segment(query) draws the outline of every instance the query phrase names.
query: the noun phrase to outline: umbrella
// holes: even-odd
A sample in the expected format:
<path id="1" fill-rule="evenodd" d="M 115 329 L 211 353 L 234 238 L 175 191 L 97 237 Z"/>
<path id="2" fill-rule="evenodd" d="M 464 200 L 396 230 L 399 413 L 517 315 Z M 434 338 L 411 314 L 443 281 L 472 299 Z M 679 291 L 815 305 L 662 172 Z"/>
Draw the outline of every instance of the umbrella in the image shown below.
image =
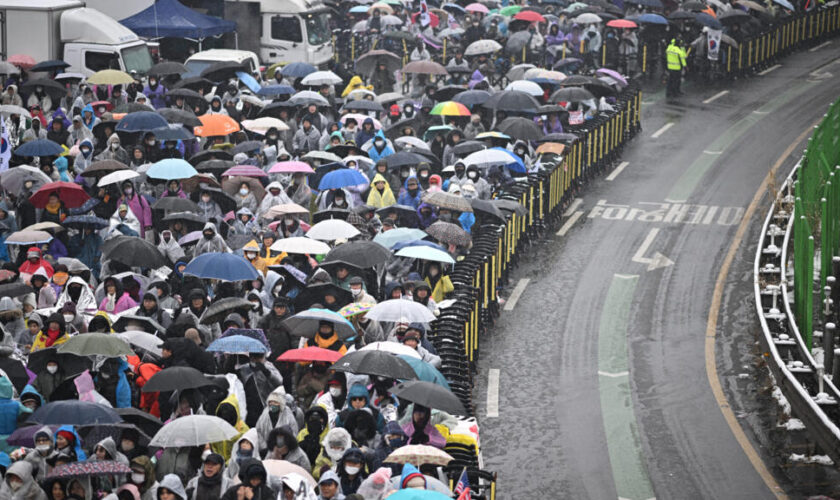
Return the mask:
<path id="1" fill-rule="evenodd" d="M 530 22 L 547 22 L 544 16 L 537 12 L 529 10 L 525 11 L 521 11 L 514 15 L 514 19 L 519 20 Z"/>
<path id="2" fill-rule="evenodd" d="M 182 63 L 171 61 L 164 61 L 153 66 L 148 70 L 147 74 L 160 76 L 179 75 L 190 72 Z"/>
<path id="3" fill-rule="evenodd" d="M 373 242 L 381 245 L 386 248 L 390 248 L 399 243 L 406 242 L 411 242 L 421 240 L 427 236 L 425 232 L 419 229 L 402 227 L 400 228 L 396 228 L 385 232 L 379 233 L 373 238 Z"/>
<path id="4" fill-rule="evenodd" d="M 27 118 L 31 118 L 31 113 L 24 108 L 16 105 L 7 104 L 5 105 L 0 105 L 0 113 L 7 115 L 20 115 Z"/>
<path id="5" fill-rule="evenodd" d="M 291 362 L 318 362 L 333 363 L 343 356 L 340 352 L 318 347 L 311 346 L 306 348 L 292 349 L 288 350 L 278 357 L 276 361 Z"/>
<path id="6" fill-rule="evenodd" d="M 116 184 L 121 183 L 126 180 L 134 179 L 141 176 L 138 172 L 130 170 L 118 170 L 103 176 L 97 183 L 97 186 L 101 187 L 106 186 L 112 184 Z"/>
<path id="7" fill-rule="evenodd" d="M 6 170 L 0 173 L 0 185 L 6 190 L 15 194 L 21 193 L 20 192 L 27 181 L 33 181 L 33 186 L 38 186 L 52 182 L 52 179 L 38 169 L 34 167 L 26 165 L 20 165 Z"/>
<path id="8" fill-rule="evenodd" d="M 396 355 L 401 355 L 420 359 L 421 357 L 419 353 L 414 349 L 406 345 L 397 342 L 389 341 L 381 341 L 368 344 L 358 350 L 360 351 L 366 351 L 370 350 L 387 352 Z"/>
<path id="9" fill-rule="evenodd" d="M 660 15 L 651 13 L 646 13 L 635 17 L 631 19 L 639 23 L 651 24 L 667 26 L 668 23 L 667 19 Z M 633 0 L 637 2 L 642 1 L 654 1 L 658 2 L 660 0 Z"/>
<path id="10" fill-rule="evenodd" d="M 37 139 L 24 143 L 14 150 L 14 154 L 23 157 L 33 157 L 58 156 L 64 153 L 64 149 L 58 144 L 48 139 Z"/>
<path id="11" fill-rule="evenodd" d="M 168 122 L 164 117 L 157 113 L 152 111 L 139 111 L 126 114 L 119 122 L 116 127 L 116 131 L 133 133 L 138 132 L 146 132 L 155 129 L 163 128 L 168 126 Z"/>
<path id="12" fill-rule="evenodd" d="M 405 355 L 399 355 L 399 357 L 406 361 L 412 368 L 416 375 L 416 379 L 423 381 L 431 382 L 451 390 L 450 386 L 446 378 L 437 368 L 419 358 Z"/>
<path id="13" fill-rule="evenodd" d="M 307 106 L 314 103 L 317 106 L 329 106 L 329 103 L 324 96 L 314 91 L 304 90 L 295 94 L 288 100 L 289 104 L 296 106 Z"/>
<path id="14" fill-rule="evenodd" d="M 301 85 L 306 86 L 335 85 L 342 83 L 343 79 L 331 71 L 315 71 L 305 76 L 300 82 Z"/>
<path id="15" fill-rule="evenodd" d="M 392 299 L 378 303 L 368 312 L 366 318 L 382 322 L 428 323 L 434 321 L 436 318 L 432 312 L 427 307 L 420 303 L 409 300 L 399 299 Z"/>
<path id="16" fill-rule="evenodd" d="M 19 297 L 25 295 L 29 293 L 34 293 L 34 289 L 30 286 L 20 282 L 14 282 L 8 283 L 0 284 L 0 297 Z"/>
<path id="17" fill-rule="evenodd" d="M 305 469 L 294 463 L 285 460 L 269 459 L 263 459 L 262 463 L 268 475 L 277 478 L 281 478 L 290 474 L 296 474 L 303 478 L 308 483 L 311 488 L 315 488 L 317 483 L 311 474 L 309 470 Z"/>
<path id="18" fill-rule="evenodd" d="M 195 137 L 190 130 L 186 130 L 181 124 L 170 124 L 166 127 L 153 129 L 150 131 L 158 140 L 165 141 L 193 140 Z"/>
<path id="19" fill-rule="evenodd" d="M 210 194 L 212 199 L 220 206 L 221 211 L 223 214 L 229 212 L 237 210 L 237 201 L 220 188 L 214 187 L 201 183 L 198 189 L 194 190 L 191 194 L 191 199 L 196 202 L 202 192 L 206 192 Z"/>
<path id="20" fill-rule="evenodd" d="M 0 61 L 0 74 L 7 75 L 16 74 L 20 74 L 20 69 L 13 64 L 7 61 Z"/>
<path id="21" fill-rule="evenodd" d="M 234 353 L 246 354 L 253 353 L 264 353 L 268 350 L 263 343 L 250 337 L 242 335 L 234 335 L 232 336 L 220 338 L 210 344 L 206 350 L 209 352 Z"/>
<path id="22" fill-rule="evenodd" d="M 48 79 L 40 78 L 38 79 L 32 79 L 25 82 L 20 86 L 21 92 L 25 94 L 34 92 L 39 86 L 56 101 L 67 92 L 64 85 L 54 80 Z"/>
<path id="23" fill-rule="evenodd" d="M 102 255 L 105 260 L 113 260 L 131 267 L 142 267 L 155 269 L 167 265 L 168 261 L 154 245 L 141 238 L 126 236 L 117 236 L 106 241 L 102 248 Z"/>
<path id="24" fill-rule="evenodd" d="M 226 441 L 240 434 L 235 428 L 219 417 L 206 415 L 189 415 L 172 420 L 161 428 L 152 439 L 149 445 L 165 448 L 200 446 L 210 443 Z"/>
<path id="25" fill-rule="evenodd" d="M 470 235 L 458 225 L 442 221 L 436 221 L 427 228 L 426 232 L 431 236 L 443 243 L 466 247 L 470 246 L 472 240 Z"/>
<path id="26" fill-rule="evenodd" d="M 467 412 L 462 403 L 452 392 L 441 386 L 430 382 L 420 381 L 406 381 L 398 384 L 390 389 L 391 394 L 405 400 L 413 402 L 417 404 L 449 413 L 455 415 L 466 415 Z"/>
<path id="27" fill-rule="evenodd" d="M 131 473 L 131 468 L 127 465 L 121 462 L 106 460 L 91 460 L 89 461 L 73 462 L 59 465 L 52 469 L 46 477 L 47 480 L 58 479 L 65 479 L 104 476 L 122 476 Z"/>
<path id="28" fill-rule="evenodd" d="M 189 78 L 183 79 L 177 82 L 170 88 L 170 92 L 177 90 L 184 89 L 196 91 L 202 89 L 208 92 L 213 89 L 213 82 L 201 77 L 191 77 Z"/>
<path id="29" fill-rule="evenodd" d="M 352 303 L 342 307 L 338 312 L 345 318 L 349 318 L 365 313 L 371 309 L 374 304 L 368 303 Z"/>
<path id="30" fill-rule="evenodd" d="M 396 213 L 398 218 L 398 223 L 405 227 L 417 227 L 419 224 L 419 217 L 416 211 L 413 207 L 397 204 L 387 206 L 376 210 L 377 215 L 381 218 L 387 217 L 390 213 Z"/>
<path id="31" fill-rule="evenodd" d="M 409 463 L 419 468 L 423 464 L 445 466 L 455 459 L 447 453 L 435 447 L 426 445 L 405 445 L 394 450 L 391 454 L 387 456 L 383 462 L 388 463 L 406 464 Z"/>
<path id="32" fill-rule="evenodd" d="M 112 111 L 116 119 L 121 117 L 117 115 L 122 115 L 131 113 L 144 112 L 153 112 L 149 105 L 132 102 L 121 104 L 121 105 L 112 110 Z"/>
<path id="33" fill-rule="evenodd" d="M 199 323 L 208 325 L 213 323 L 220 322 L 230 313 L 242 309 L 251 310 L 252 304 L 244 298 L 240 297 L 229 297 L 212 302 L 201 316 Z"/>
<path id="34" fill-rule="evenodd" d="M 27 362 L 27 368 L 31 371 L 37 374 L 45 370 L 47 363 L 51 360 L 56 361 L 64 373 L 68 375 L 77 374 L 91 368 L 92 363 L 89 358 L 67 353 L 57 353 L 57 347 L 52 347 L 40 349 L 29 354 Z"/>
<path id="35" fill-rule="evenodd" d="M 220 136 L 226 136 L 240 130 L 240 126 L 234 119 L 229 116 L 220 114 L 206 114 L 198 117 L 202 125 L 194 128 L 194 134 L 199 137 Z"/>
<path id="36" fill-rule="evenodd" d="M 81 175 L 84 177 L 95 177 L 121 170 L 126 170 L 130 167 L 116 160 L 102 160 L 92 163 Z"/>
<path id="37" fill-rule="evenodd" d="M 461 103 L 467 106 L 472 106 L 484 104 L 491 96 L 489 92 L 482 90 L 469 90 L 460 93 L 452 98 L 452 101 Z"/>
<path id="38" fill-rule="evenodd" d="M 237 176 L 257 178 L 260 177 L 267 177 L 267 173 L 258 167 L 250 165 L 237 165 L 229 169 L 222 173 L 222 177 L 228 177 Z"/>
<path id="39" fill-rule="evenodd" d="M 202 124 L 195 114 L 191 111 L 172 108 L 160 108 L 157 112 L 167 120 L 171 124 L 180 124 L 189 127 L 194 127 Z"/>
<path id="40" fill-rule="evenodd" d="M 28 199 L 37 208 L 46 208 L 50 194 L 56 193 L 67 208 L 76 208 L 81 206 L 90 198 L 81 185 L 62 181 L 45 184 Z"/>
<path id="41" fill-rule="evenodd" d="M 218 253 L 214 252 L 200 255 L 189 262 L 182 273 L 205 279 L 217 279 L 225 281 L 231 281 L 254 280 L 260 277 L 259 272 L 244 258 L 238 255 L 227 253 Z"/>
<path id="42" fill-rule="evenodd" d="M 167 180 L 178 180 L 192 177 L 199 174 L 195 168 L 185 160 L 178 158 L 169 158 L 158 161 L 151 166 L 146 173 L 148 178 Z"/>
<path id="43" fill-rule="evenodd" d="M 395 379 L 404 379 L 413 380 L 416 378 L 416 374 L 409 364 L 404 360 L 392 354 L 382 351 L 372 350 L 364 351 L 360 350 L 346 354 L 340 359 L 333 364 L 330 368 L 336 371 L 347 372 L 355 374 L 362 374 Z"/>
<path id="44" fill-rule="evenodd" d="M 328 219 L 312 226 L 306 233 L 306 237 L 317 240 L 324 241 L 330 241 L 340 239 L 350 239 L 359 235 L 360 233 L 354 226 L 341 219 Z"/>
<path id="45" fill-rule="evenodd" d="M 411 489 L 401 489 L 392 494 L 387 497 L 388 500 L 451 500 L 452 496 L 430 489 L 425 490 Z M 399 481 L 400 477 L 395 477 L 394 480 Z M 429 478 L 427 475 L 427 483 L 430 483 Z"/>
<path id="46" fill-rule="evenodd" d="M 394 72 L 402 67 L 402 61 L 400 57 L 393 53 L 386 50 L 373 50 L 364 54 L 355 61 L 355 68 L 357 73 L 367 75 L 371 74 L 378 65 L 385 63 L 387 71 Z"/>
<path id="47" fill-rule="evenodd" d="M 337 189 L 349 186 L 354 186 L 368 183 L 368 179 L 359 171 L 351 169 L 344 168 L 332 171 L 326 174 L 320 181 L 318 186 L 318 190 Z"/>
<path id="48" fill-rule="evenodd" d="M 492 95 L 487 101 L 483 103 L 484 107 L 498 111 L 513 112 L 536 112 L 540 104 L 534 97 L 526 93 L 513 90 L 508 91 L 503 91 Z"/>
<path id="49" fill-rule="evenodd" d="M 482 39 L 471 43 L 464 52 L 464 56 L 475 56 L 483 54 L 490 54 L 502 49 L 502 46 L 494 40 L 486 39 Z"/>
<path id="50" fill-rule="evenodd" d="M 550 100 L 554 102 L 578 102 L 593 99 L 596 97 L 588 90 L 580 87 L 567 87 L 563 88 L 560 88 L 551 95 Z"/>
<path id="51" fill-rule="evenodd" d="M 443 251 L 425 246 L 408 246 L 399 250 L 395 255 L 399 256 L 444 263 L 454 264 L 455 262 L 453 258 L 447 253 Z"/>
<path id="52" fill-rule="evenodd" d="M 279 131 L 286 131 L 290 129 L 287 124 L 278 118 L 266 116 L 251 120 L 243 120 L 241 124 L 243 128 L 250 131 L 264 136 L 270 128 L 275 128 Z"/>
<path id="53" fill-rule="evenodd" d="M 574 22 L 581 24 L 596 24 L 602 22 L 602 18 L 596 14 L 592 13 L 583 13 L 574 18 Z"/>
<path id="54" fill-rule="evenodd" d="M 110 69 L 106 69 L 97 72 L 87 78 L 87 83 L 95 85 L 125 85 L 134 83 L 134 78 L 129 74 L 119 70 Z"/>
<path id="55" fill-rule="evenodd" d="M 122 422 L 122 418 L 112 409 L 106 406 L 91 402 L 76 400 L 52 401 L 37 409 L 26 421 L 46 425 L 72 425 L 76 426 L 100 424 L 112 424 Z M 79 336 L 96 335 L 100 334 L 85 334 Z"/>
<path id="56" fill-rule="evenodd" d="M 355 329 L 349 321 L 337 313 L 326 309 L 314 308 L 310 308 L 286 319 L 282 322 L 288 327 L 290 332 L 301 337 L 313 338 L 318 330 L 321 321 L 326 321 L 333 324 L 336 334 L 343 340 L 354 336 L 356 333 Z"/>
<path id="57" fill-rule="evenodd" d="M 754 18 L 748 14 L 748 13 L 738 9 L 723 13 L 718 16 L 718 21 L 724 25 L 729 26 L 737 24 L 749 22 Z"/>
<path id="58" fill-rule="evenodd" d="M 115 410 L 123 419 L 128 424 L 132 425 L 144 434 L 153 435 L 163 426 L 163 422 L 149 413 L 136 408 L 128 407 L 126 408 L 119 408 Z"/>
<path id="59" fill-rule="evenodd" d="M 163 344 L 163 340 L 155 335 L 153 335 L 144 331 L 134 330 L 130 330 L 116 334 L 121 338 L 125 340 L 135 347 L 143 349 L 160 357 L 162 353 L 161 345 Z"/>
<path id="60" fill-rule="evenodd" d="M 402 72 L 406 74 L 416 74 L 439 75 L 448 75 L 447 70 L 441 65 L 432 61 L 413 61 L 403 67 Z"/>
<path id="61" fill-rule="evenodd" d="M 295 89 L 293 87 L 286 85 L 280 85 L 276 84 L 262 87 L 255 93 L 259 96 L 266 97 L 274 97 L 282 95 L 290 95 L 295 93 Z"/>
<path id="62" fill-rule="evenodd" d="M 303 78 L 309 74 L 317 71 L 316 67 L 310 64 L 301 62 L 297 62 L 286 65 L 280 72 L 284 76 L 294 78 Z"/>
<path id="63" fill-rule="evenodd" d="M 29 376 L 23 362 L 17 359 L 5 357 L 0 359 L 0 368 L 15 388 L 20 393 L 29 381 Z"/>
<path id="64" fill-rule="evenodd" d="M 467 199 L 453 194 L 441 192 L 426 192 L 422 197 L 422 201 L 432 205 L 451 210 L 461 212 L 472 212 L 472 209 Z"/>
<path id="65" fill-rule="evenodd" d="M 431 151 L 427 143 L 426 143 L 421 139 L 417 137 L 411 136 L 403 136 L 398 138 L 393 141 L 395 145 L 408 149 L 414 148 L 419 149 L 426 151 Z M 365 161 L 364 157 L 357 157 L 359 161 L 363 162 Z M 345 157 L 345 163 L 349 160 Z M 371 160 L 367 159 L 368 163 Z"/>
<path id="66" fill-rule="evenodd" d="M 350 101 L 343 106 L 341 110 L 352 111 L 358 111 L 365 112 L 369 111 L 378 112 L 383 112 L 384 110 L 382 104 L 375 101 L 364 99 L 356 100 Z"/>
<path id="67" fill-rule="evenodd" d="M 388 168 L 393 170 L 408 166 L 415 167 L 420 163 L 426 162 L 426 159 L 418 153 L 407 151 L 402 151 L 389 155 L 385 158 Z"/>
<path id="68" fill-rule="evenodd" d="M 6 438 L 7 445 L 17 446 L 30 448 L 34 446 L 34 437 L 36 433 L 38 433 L 43 426 L 35 423 L 29 425 L 25 424 L 21 425 Z M 60 426 L 56 425 L 50 426 L 50 428 L 53 433 L 54 434 Z"/>
<path id="69" fill-rule="evenodd" d="M 263 218 L 269 220 L 288 215 L 295 215 L 297 216 L 309 214 L 309 210 L 294 203 L 288 203 L 272 206 L 263 216 Z"/>
<path id="70" fill-rule="evenodd" d="M 47 231 L 54 230 L 57 232 L 65 230 L 60 224 L 53 222 L 49 222 L 45 221 L 40 223 L 33 224 L 23 229 L 29 231 Z"/>
<path id="71" fill-rule="evenodd" d="M 438 103 L 429 113 L 430 115 L 451 116 L 470 116 L 471 114 L 470 110 L 463 104 L 452 101 Z"/>
<path id="72" fill-rule="evenodd" d="M 285 162 L 280 162 L 276 163 L 269 169 L 268 173 L 301 173 L 310 174 L 315 172 L 307 163 L 298 161 L 287 161 Z"/>
<path id="73" fill-rule="evenodd" d="M 536 140 L 544 136 L 544 132 L 533 120 L 521 117 L 508 117 L 501 122 L 498 126 L 499 130 L 504 133 L 515 139 L 528 140 Z"/>
<path id="74" fill-rule="evenodd" d="M 701 24 L 714 30 L 719 30 L 723 29 L 723 24 L 714 17 L 706 13 L 701 12 L 696 14 L 695 17 L 696 21 Z"/>
<path id="75" fill-rule="evenodd" d="M 505 87 L 505 90 L 513 90 L 523 92 L 527 94 L 531 95 L 535 97 L 541 97 L 544 92 L 541 86 L 534 82 L 526 80 L 518 80 L 512 82 Z"/>
<path id="76" fill-rule="evenodd" d="M 283 252 L 294 254 L 301 254 L 322 255 L 330 252 L 330 246 L 318 240 L 305 237 L 291 237 L 281 239 L 273 243 L 270 247 L 272 251 Z"/>
<path id="77" fill-rule="evenodd" d="M 212 64 L 201 71 L 200 77 L 205 78 L 213 82 L 220 82 L 236 76 L 237 72 L 243 72 L 247 69 L 243 63 L 231 61 L 221 61 Z"/>
<path id="78" fill-rule="evenodd" d="M 612 20 L 607 23 L 607 26 L 615 28 L 624 29 L 630 29 L 639 27 L 635 22 L 627 19 L 618 19 L 616 20 Z"/>
<path id="79" fill-rule="evenodd" d="M 35 230 L 23 230 L 12 233 L 8 236 L 4 242 L 6 245 L 28 245 L 49 243 L 54 238 L 51 234 L 45 231 Z"/>
<path id="80" fill-rule="evenodd" d="M 484 5 L 480 3 L 471 3 L 464 8 L 468 12 L 487 14 L 489 13 L 488 8 Z"/>
<path id="81" fill-rule="evenodd" d="M 163 210 L 175 212 L 197 212 L 198 208 L 197 204 L 188 199 L 177 197 L 164 197 L 159 199 L 150 207 L 155 210 Z"/>
<path id="82" fill-rule="evenodd" d="M 619 73 L 613 70 L 605 68 L 601 68 L 596 70 L 596 74 L 606 76 L 626 86 L 628 83 L 626 79 Z"/>
<path id="83" fill-rule="evenodd" d="M 86 333 L 88 334 L 74 336 L 60 346 L 57 352 L 62 354 L 65 353 L 75 354 L 81 356 L 87 356 L 98 355 L 108 357 L 114 357 L 126 355 L 134 355 L 128 343 L 124 340 L 115 335 L 99 333 Z"/>
<path id="84" fill-rule="evenodd" d="M 93 215 L 78 215 L 74 216 L 68 216 L 62 223 L 65 227 L 77 229 L 81 230 L 82 229 L 88 228 L 96 230 L 102 229 L 109 226 L 109 222 L 106 220 Z"/>
<path id="85" fill-rule="evenodd" d="M 235 155 L 239 153 L 250 153 L 259 152 L 263 145 L 260 141 L 252 140 L 251 141 L 247 141 L 237 144 L 231 151 L 232 154 Z"/>
<path id="86" fill-rule="evenodd" d="M 365 269 L 386 262 L 390 259 L 391 255 L 390 251 L 378 244 L 368 241 L 354 241 L 337 246 L 329 252 L 323 262 L 342 261 L 361 269 Z"/>

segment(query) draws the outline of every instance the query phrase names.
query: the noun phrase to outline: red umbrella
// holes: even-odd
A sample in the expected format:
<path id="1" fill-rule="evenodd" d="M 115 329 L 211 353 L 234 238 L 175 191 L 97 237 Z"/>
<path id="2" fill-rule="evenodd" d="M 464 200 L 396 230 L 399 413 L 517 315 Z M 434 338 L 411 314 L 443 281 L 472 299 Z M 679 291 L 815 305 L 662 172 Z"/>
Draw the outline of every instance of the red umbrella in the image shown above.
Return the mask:
<path id="1" fill-rule="evenodd" d="M 80 185 L 68 182 L 53 182 L 44 185 L 30 197 L 30 202 L 37 208 L 45 208 L 50 194 L 57 193 L 60 199 L 67 208 L 77 208 L 84 204 L 90 197 L 83 189 Z"/>
<path id="2" fill-rule="evenodd" d="M 6 61 L 21 68 L 27 70 L 35 65 L 36 61 L 31 56 L 24 54 L 16 54 L 10 56 Z"/>
<path id="3" fill-rule="evenodd" d="M 334 363 L 343 356 L 340 352 L 318 347 L 305 347 L 307 348 L 292 349 L 285 352 L 277 358 L 278 361 L 295 362 L 323 362 Z"/>
<path id="4" fill-rule="evenodd" d="M 514 17 L 514 19 L 527 21 L 530 22 L 546 22 L 546 18 L 537 12 L 533 11 L 519 11 Z"/>
<path id="5" fill-rule="evenodd" d="M 617 20 L 612 20 L 607 23 L 607 26 L 617 28 L 625 29 L 634 28 L 638 27 L 636 23 L 632 21 L 624 19 L 615 19 Z"/>
<path id="6" fill-rule="evenodd" d="M 90 103 L 92 107 L 97 115 L 97 117 L 101 115 L 97 111 L 100 107 L 104 107 L 106 111 L 112 111 L 114 107 L 112 103 L 108 101 L 97 101 Z"/>

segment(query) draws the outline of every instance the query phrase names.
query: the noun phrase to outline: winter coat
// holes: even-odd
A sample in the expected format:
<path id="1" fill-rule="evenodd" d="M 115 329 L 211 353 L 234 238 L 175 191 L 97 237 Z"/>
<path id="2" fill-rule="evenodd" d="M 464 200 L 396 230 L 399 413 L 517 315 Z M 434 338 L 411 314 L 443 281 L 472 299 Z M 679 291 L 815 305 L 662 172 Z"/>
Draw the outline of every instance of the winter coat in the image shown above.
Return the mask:
<path id="1" fill-rule="evenodd" d="M 212 481 L 202 480 L 204 476 L 203 471 L 199 468 L 198 474 L 188 481 L 186 489 L 189 500 L 219 500 L 224 493 L 231 487 L 231 479 L 226 475 L 227 470 L 224 464 L 214 478 L 218 477 L 218 481 Z M 213 495 L 214 491 L 219 491 Z"/>
<path id="2" fill-rule="evenodd" d="M 137 193 L 136 188 L 129 199 L 124 196 L 119 198 L 117 205 L 126 204 L 139 222 L 141 227 L 140 236 L 145 238 L 145 229 L 153 226 L 151 208 L 148 202 L 144 197 Z"/>
<path id="3" fill-rule="evenodd" d="M 214 234 L 213 237 L 208 240 L 202 235 L 195 246 L 194 251 L 194 258 L 205 253 L 212 253 L 217 252 L 230 253 L 231 251 L 223 239 L 216 231 L 216 226 L 211 222 L 207 222 L 202 231 L 212 230 Z"/>
<path id="4" fill-rule="evenodd" d="M 394 150 L 388 142 L 382 130 L 378 130 L 373 139 L 374 143 L 368 151 L 368 155 L 371 160 L 375 164 L 380 160 L 385 158 L 390 155 L 394 154 Z M 385 141 L 385 145 L 382 149 L 378 149 L 375 144 L 376 140 L 380 138 Z"/>
<path id="5" fill-rule="evenodd" d="M 410 175 L 405 181 L 399 195 L 397 203 L 401 205 L 409 206 L 415 209 L 419 207 L 422 202 L 421 197 L 422 199 L 423 192 L 419 179 L 414 175 Z M 417 183 L 418 187 L 413 195 L 408 191 L 408 182 L 413 179 Z"/>
<path id="6" fill-rule="evenodd" d="M 2 486 L 0 486 L 0 500 L 49 500 L 46 494 L 43 490 L 35 481 L 33 474 L 33 467 L 31 463 L 24 460 L 16 462 L 10 466 L 6 472 L 6 476 L 13 474 L 22 480 L 23 484 L 15 491 L 11 490 L 6 480 L 2 481 Z"/>

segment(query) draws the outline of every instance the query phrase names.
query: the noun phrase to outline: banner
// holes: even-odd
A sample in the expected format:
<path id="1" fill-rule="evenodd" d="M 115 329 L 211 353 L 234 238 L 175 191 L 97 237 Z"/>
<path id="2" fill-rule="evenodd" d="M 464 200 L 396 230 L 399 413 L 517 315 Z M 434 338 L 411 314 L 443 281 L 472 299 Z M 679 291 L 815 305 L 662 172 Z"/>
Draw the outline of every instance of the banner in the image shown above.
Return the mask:
<path id="1" fill-rule="evenodd" d="M 722 31 L 720 30 L 715 30 L 707 28 L 706 30 L 707 40 L 707 53 L 708 59 L 713 61 L 717 61 L 719 57 Z"/>
<path id="2" fill-rule="evenodd" d="M 420 22 L 421 26 L 425 28 L 431 23 L 431 19 L 428 7 L 426 0 L 422 0 L 420 10 Z"/>
<path id="3" fill-rule="evenodd" d="M 8 169 L 12 151 L 11 145 L 9 140 L 8 131 L 4 120 L 0 117 L 0 173 Z"/>

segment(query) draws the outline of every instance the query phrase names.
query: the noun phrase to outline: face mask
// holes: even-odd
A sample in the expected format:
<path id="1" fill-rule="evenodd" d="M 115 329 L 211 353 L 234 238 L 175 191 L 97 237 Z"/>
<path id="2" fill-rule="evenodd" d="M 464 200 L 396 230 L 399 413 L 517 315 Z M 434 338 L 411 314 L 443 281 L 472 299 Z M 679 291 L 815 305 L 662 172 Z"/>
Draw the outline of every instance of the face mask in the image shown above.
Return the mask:
<path id="1" fill-rule="evenodd" d="M 149 82 L 150 85 L 152 86 L 156 85 L 157 81 L 153 79 L 150 79 Z"/>
<path id="2" fill-rule="evenodd" d="M 121 146 L 117 143 L 111 143 L 110 148 L 115 151 L 116 150 Z"/>
<path id="3" fill-rule="evenodd" d="M 523 155 L 525 153 L 524 149 L 518 148 L 516 151 L 517 154 L 519 155 Z"/>
<path id="4" fill-rule="evenodd" d="M 377 147 L 383 147 L 384 145 L 384 141 L 378 140 L 374 142 Z"/>
<path id="5" fill-rule="evenodd" d="M 88 148 L 81 148 L 80 150 L 83 154 L 88 155 L 86 154 L 90 153 L 90 149 Z"/>
<path id="6" fill-rule="evenodd" d="M 137 484 L 143 484 L 145 480 L 145 474 L 139 473 L 132 473 L 131 475 L 131 479 L 132 483 Z"/>
<path id="7" fill-rule="evenodd" d="M 203 237 L 208 240 L 213 238 L 214 233 L 203 233 Z"/>
<path id="8" fill-rule="evenodd" d="M 239 190 L 239 194 L 243 196 L 246 196 L 249 192 L 250 191 L 246 188 L 242 188 Z"/>
<path id="9" fill-rule="evenodd" d="M 478 177 L 478 173 L 474 171 L 472 171 L 468 173 L 468 177 L 471 179 L 475 179 Z"/>
<path id="10" fill-rule="evenodd" d="M 388 443 L 391 448 L 397 448 L 403 446 L 405 443 L 403 438 L 395 438 L 388 440 Z"/>
<path id="11" fill-rule="evenodd" d="M 150 139 L 146 141 L 146 144 L 150 146 L 154 146 L 156 142 L 156 140 L 154 139 Z"/>
<path id="12" fill-rule="evenodd" d="M 246 252 L 246 256 L 250 261 L 250 259 L 254 259 L 257 255 L 257 254 L 252 252 L 248 252 L 247 254 Z"/>
<path id="13" fill-rule="evenodd" d="M 71 323 L 74 319 L 74 317 L 75 316 L 67 314 L 69 315 L 63 315 L 64 319 L 66 323 Z"/>
<path id="14" fill-rule="evenodd" d="M 294 222 L 294 220 L 290 220 L 288 219 L 284 221 L 284 224 L 287 226 L 292 226 Z M 336 199 L 335 201 L 340 204 L 343 200 Z"/>
<path id="15" fill-rule="evenodd" d="M 271 135 L 269 136 L 268 137 L 269 141 L 276 141 L 278 138 L 279 137 L 275 135 Z"/>
<path id="16" fill-rule="evenodd" d="M 54 374 L 57 372 L 58 368 L 58 366 L 56 365 L 48 365 L 46 368 L 49 374 Z"/>
<path id="17" fill-rule="evenodd" d="M 35 447 L 37 451 L 43 454 L 45 454 L 49 452 L 52 448 L 52 446 L 47 444 L 43 445 L 38 445 Z"/>
<path id="18" fill-rule="evenodd" d="M 273 414 L 279 413 L 280 411 L 280 406 L 276 405 L 269 405 L 269 412 Z"/>
<path id="19" fill-rule="evenodd" d="M 124 194 L 127 196 L 131 196 L 133 192 L 133 188 L 129 187 L 128 187 L 124 189 Z"/>
<path id="20" fill-rule="evenodd" d="M 339 387 L 330 387 L 329 390 L 330 395 L 334 397 L 340 397 L 342 394 L 342 389 Z"/>
<path id="21" fill-rule="evenodd" d="M 9 486 L 12 490 L 16 491 L 23 485 L 22 481 L 12 480 L 11 480 L 7 482 Z"/>
<path id="22" fill-rule="evenodd" d="M 350 475 L 355 475 L 359 473 L 361 469 L 359 466 L 345 466 L 345 471 Z"/>
<path id="23" fill-rule="evenodd" d="M 237 451 L 236 461 L 239 465 L 243 461 L 251 458 L 253 453 L 252 451 L 239 451 L 238 453 Z"/>
<path id="24" fill-rule="evenodd" d="M 356 289 L 351 288 L 351 293 L 354 297 L 358 297 L 362 292 L 362 288 Z"/>

